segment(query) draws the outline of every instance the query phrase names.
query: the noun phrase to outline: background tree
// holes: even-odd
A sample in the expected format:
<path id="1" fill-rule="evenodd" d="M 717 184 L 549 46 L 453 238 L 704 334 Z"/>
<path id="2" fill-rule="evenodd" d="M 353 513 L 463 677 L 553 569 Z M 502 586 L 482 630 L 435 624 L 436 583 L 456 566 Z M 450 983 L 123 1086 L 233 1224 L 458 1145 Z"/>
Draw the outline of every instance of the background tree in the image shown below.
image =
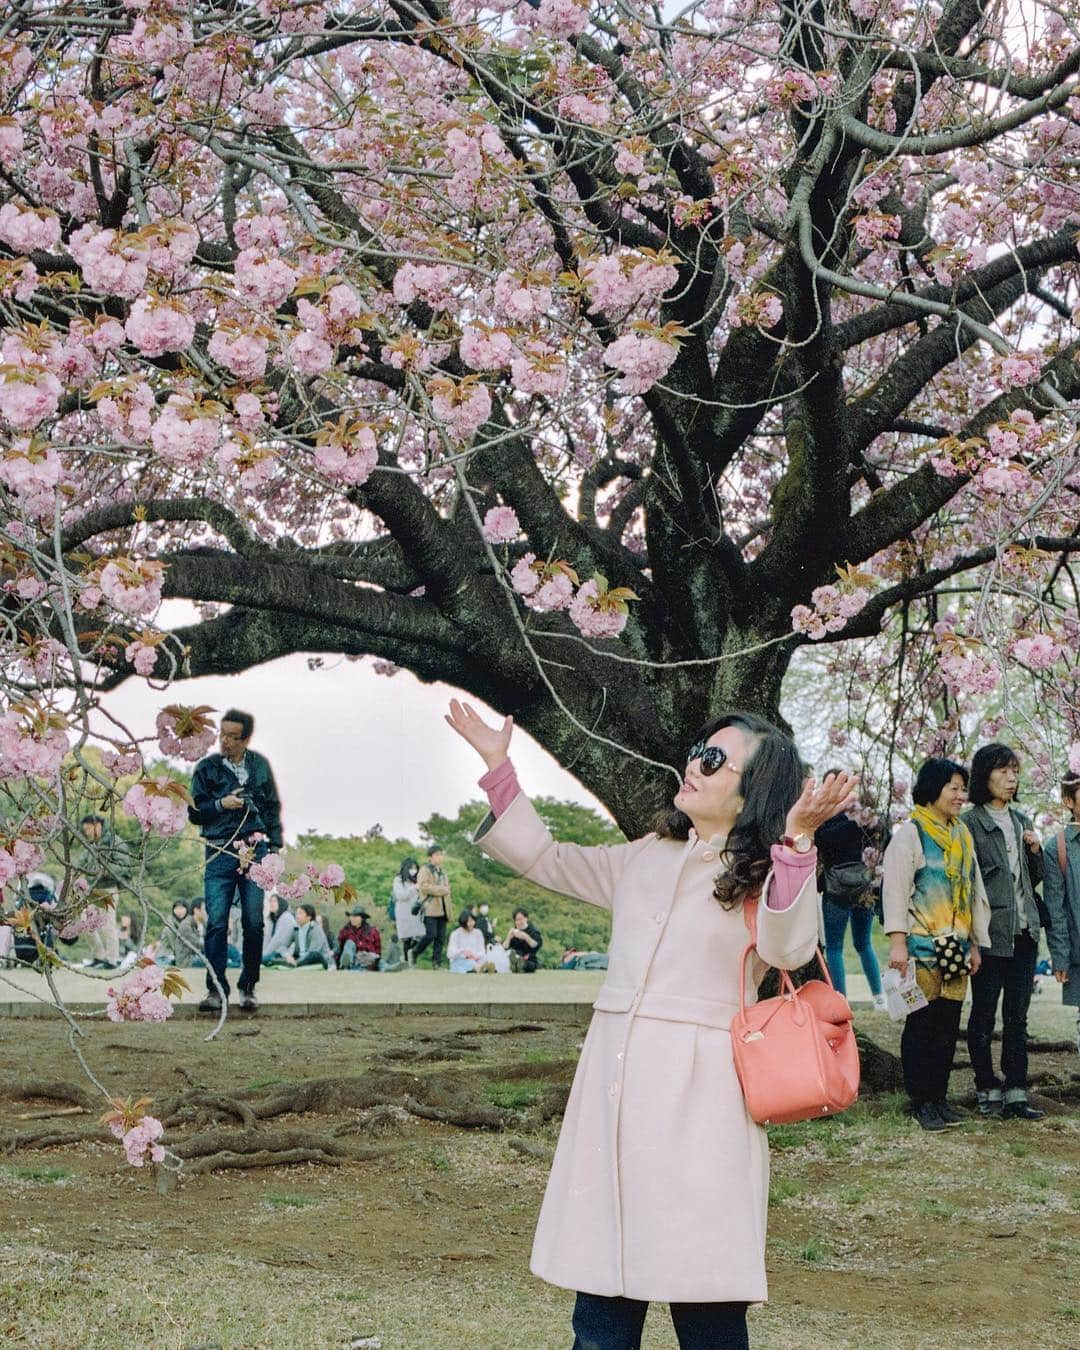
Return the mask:
<path id="1" fill-rule="evenodd" d="M 1077 309 L 1077 31 L 1064 10 L 1039 3 L 1020 20 L 1008 4 L 705 0 L 678 10 L 560 0 L 382 0 L 370 5 L 83 0 L 78 6 L 13 5 L 0 27 L 0 237 L 6 673 L 25 705 L 8 715 L 5 773 L 44 772 L 93 719 L 96 689 L 134 673 L 161 679 L 239 670 L 294 650 L 367 655 L 473 692 L 523 724 L 636 834 L 666 797 L 693 727 L 718 705 L 741 704 L 775 716 L 791 655 L 803 643 L 933 633 L 934 679 L 956 697 L 988 692 L 1004 659 L 1051 673 L 1069 737 L 1080 737 L 1065 671 L 1075 652 Z M 155 622 L 162 595 L 197 602 L 200 621 L 167 633 Z M 75 701 L 52 690 L 82 679 Z"/>

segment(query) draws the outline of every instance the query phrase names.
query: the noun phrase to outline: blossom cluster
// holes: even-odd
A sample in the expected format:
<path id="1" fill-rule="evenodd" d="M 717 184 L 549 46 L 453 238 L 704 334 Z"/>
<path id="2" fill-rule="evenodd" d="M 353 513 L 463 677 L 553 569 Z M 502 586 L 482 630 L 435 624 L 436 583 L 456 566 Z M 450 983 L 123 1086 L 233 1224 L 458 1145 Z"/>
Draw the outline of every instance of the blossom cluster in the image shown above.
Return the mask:
<path id="1" fill-rule="evenodd" d="M 112 1120 L 109 1125 L 110 1132 L 122 1143 L 127 1160 L 132 1166 L 141 1167 L 147 1162 L 158 1163 L 165 1159 L 165 1148 L 157 1142 L 164 1134 L 164 1126 L 160 1120 L 145 1113 L 136 1123 L 126 1127 L 122 1120 Z"/>
<path id="2" fill-rule="evenodd" d="M 150 960 L 137 966 L 118 987 L 108 986 L 107 991 L 109 998 L 106 1008 L 106 1014 L 111 1022 L 134 1021 L 162 1022 L 171 1017 L 173 1010 L 172 1002 L 163 991 L 166 975 L 165 970 Z"/>

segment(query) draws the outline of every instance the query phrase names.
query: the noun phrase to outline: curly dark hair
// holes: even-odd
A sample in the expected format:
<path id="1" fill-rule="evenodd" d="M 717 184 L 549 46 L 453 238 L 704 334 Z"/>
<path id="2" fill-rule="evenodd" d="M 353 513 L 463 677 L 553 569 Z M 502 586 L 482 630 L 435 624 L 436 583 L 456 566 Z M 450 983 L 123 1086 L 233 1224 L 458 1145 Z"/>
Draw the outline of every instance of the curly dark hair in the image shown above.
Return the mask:
<path id="1" fill-rule="evenodd" d="M 693 734 L 692 744 L 707 739 L 728 725 L 741 729 L 756 742 L 742 771 L 740 789 L 744 802 L 721 856 L 725 869 L 714 878 L 714 898 L 727 910 L 758 894 L 771 865 L 770 848 L 783 837 L 788 811 L 801 794 L 807 770 L 791 738 L 770 722 L 756 714 L 734 710 L 709 720 Z M 687 840 L 693 824 L 688 816 L 677 808 L 662 813 L 653 828 L 660 837 Z"/>

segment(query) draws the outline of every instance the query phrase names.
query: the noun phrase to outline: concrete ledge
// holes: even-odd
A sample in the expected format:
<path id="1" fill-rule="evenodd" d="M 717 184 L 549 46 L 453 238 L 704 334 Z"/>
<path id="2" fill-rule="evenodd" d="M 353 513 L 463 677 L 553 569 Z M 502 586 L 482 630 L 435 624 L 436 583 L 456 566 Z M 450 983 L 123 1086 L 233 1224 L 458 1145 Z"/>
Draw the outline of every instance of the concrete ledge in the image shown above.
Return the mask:
<path id="1" fill-rule="evenodd" d="M 382 1003 L 287 1003 L 261 1002 L 257 1013 L 247 1013 L 236 1010 L 229 1017 L 230 1024 L 248 1023 L 273 1018 L 329 1018 L 353 1022 L 402 1016 L 413 1017 L 447 1016 L 474 1017 L 526 1022 L 537 1020 L 585 1024 L 591 1015 L 591 1003 L 563 1002 L 549 1003 L 539 1002 L 517 1003 L 506 1002 Z M 0 1015 L 18 1019 L 59 1018 L 58 1009 L 51 1003 L 21 1001 L 0 1003 Z M 175 1006 L 173 1020 L 198 1020 L 212 1028 L 216 1019 L 211 1015 L 198 1013 L 195 1003 Z M 65 1007 L 72 1014 L 85 1017 L 103 1013 L 100 1003 L 66 1003 Z"/>

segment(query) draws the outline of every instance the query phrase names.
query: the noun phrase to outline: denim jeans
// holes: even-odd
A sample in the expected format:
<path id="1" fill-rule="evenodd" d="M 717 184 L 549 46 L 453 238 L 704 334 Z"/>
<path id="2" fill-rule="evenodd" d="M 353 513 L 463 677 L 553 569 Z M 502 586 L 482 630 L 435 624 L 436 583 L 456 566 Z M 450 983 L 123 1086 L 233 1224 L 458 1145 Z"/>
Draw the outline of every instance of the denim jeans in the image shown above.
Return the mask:
<path id="1" fill-rule="evenodd" d="M 242 963 L 239 984 L 241 991 L 252 991 L 258 981 L 262 957 L 264 891 L 239 870 L 236 855 L 220 848 L 207 846 L 204 879 L 204 897 L 207 915 L 203 952 L 208 966 L 207 989 L 209 993 L 217 992 L 209 971 L 216 975 L 226 996 L 230 993 L 226 976 L 229 916 L 234 897 L 239 896 L 242 925 Z M 268 850 L 265 843 L 260 843 L 255 850 L 255 860 L 261 860 Z"/>
<path id="2" fill-rule="evenodd" d="M 871 940 L 874 911 L 862 906 L 848 908 L 835 903 L 826 896 L 823 901 L 826 961 L 834 984 L 838 991 L 846 995 L 846 982 L 843 950 L 847 925 L 850 918 L 854 947 L 860 958 L 872 995 L 879 995 L 882 991 L 880 968 Z"/>
<path id="3" fill-rule="evenodd" d="M 578 1293 L 573 1316 L 574 1350 L 639 1350 L 643 1328 L 649 1304 L 643 1301 Z M 746 1302 L 715 1302 L 711 1303 L 670 1303 L 670 1311 L 680 1350 L 748 1350 L 749 1344 L 746 1320 Z"/>
<path id="4" fill-rule="evenodd" d="M 1029 934 L 1021 933 L 1015 938 L 1013 955 L 1007 958 L 983 952 L 979 972 L 972 977 L 972 1006 L 968 1021 L 967 1042 L 977 1090 L 983 1091 L 1002 1086 L 1007 1090 L 1026 1088 L 1028 1071 L 1027 1018 L 1033 987 L 1038 944 Z M 992 1040 L 999 1001 L 1002 1001 L 1002 1034 L 1001 1065 L 1003 1084 L 995 1073 L 992 1054 Z"/>

